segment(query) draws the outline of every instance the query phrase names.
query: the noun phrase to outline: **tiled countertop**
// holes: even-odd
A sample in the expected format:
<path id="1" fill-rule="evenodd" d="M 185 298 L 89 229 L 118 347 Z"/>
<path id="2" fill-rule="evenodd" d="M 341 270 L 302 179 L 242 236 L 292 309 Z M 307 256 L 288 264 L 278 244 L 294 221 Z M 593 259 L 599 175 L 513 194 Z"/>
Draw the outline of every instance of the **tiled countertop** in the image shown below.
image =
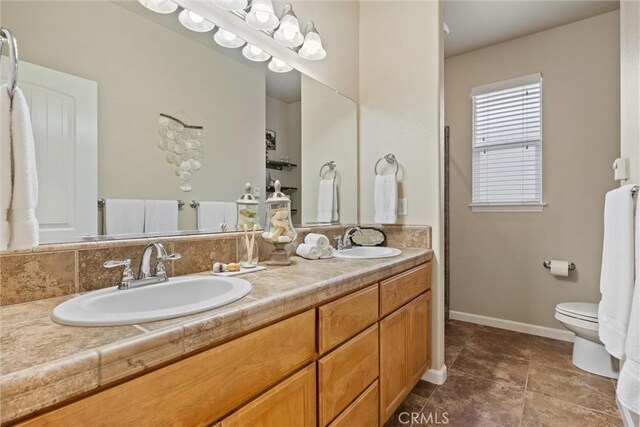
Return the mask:
<path id="1" fill-rule="evenodd" d="M 0 345 L 0 410 L 2 423 L 9 422 L 127 377 L 131 377 L 159 364 L 178 359 L 266 324 L 373 283 L 430 260 L 433 251 L 425 249 L 404 249 L 399 257 L 373 260 L 355 260 L 335 259 L 311 261 L 296 257 L 291 267 L 270 267 L 266 270 L 241 276 L 252 284 L 253 289 L 247 297 L 226 306 L 189 316 L 129 326 L 99 327 L 75 327 L 56 324 L 48 317 L 53 307 L 73 296 L 53 298 L 2 307 L 0 311 L 2 330 Z"/>

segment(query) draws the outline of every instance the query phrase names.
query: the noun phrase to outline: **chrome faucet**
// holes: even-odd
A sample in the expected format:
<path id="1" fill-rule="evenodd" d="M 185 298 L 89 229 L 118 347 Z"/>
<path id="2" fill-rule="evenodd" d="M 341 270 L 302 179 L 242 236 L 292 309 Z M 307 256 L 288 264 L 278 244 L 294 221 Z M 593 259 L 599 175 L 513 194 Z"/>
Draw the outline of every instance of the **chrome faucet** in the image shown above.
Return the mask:
<path id="1" fill-rule="evenodd" d="M 136 279 L 131 266 L 131 260 L 127 259 L 122 261 L 107 261 L 103 264 L 105 268 L 112 268 L 121 266 L 125 267 L 120 284 L 118 285 L 118 289 L 125 289 L 157 283 L 166 282 L 168 278 L 164 264 L 165 261 L 173 261 L 181 258 L 181 255 L 177 253 L 172 254 L 168 254 L 162 244 L 156 242 L 152 242 L 146 246 L 142 254 L 138 279 Z M 154 250 L 156 251 L 156 266 L 154 275 L 151 274 L 151 256 Z"/>
<path id="2" fill-rule="evenodd" d="M 343 236 L 335 236 L 333 239 L 337 241 L 336 248 L 337 250 L 341 250 L 350 248 L 352 246 L 350 238 L 356 231 L 360 235 L 362 234 L 362 230 L 359 226 L 356 226 L 347 228 Z"/>

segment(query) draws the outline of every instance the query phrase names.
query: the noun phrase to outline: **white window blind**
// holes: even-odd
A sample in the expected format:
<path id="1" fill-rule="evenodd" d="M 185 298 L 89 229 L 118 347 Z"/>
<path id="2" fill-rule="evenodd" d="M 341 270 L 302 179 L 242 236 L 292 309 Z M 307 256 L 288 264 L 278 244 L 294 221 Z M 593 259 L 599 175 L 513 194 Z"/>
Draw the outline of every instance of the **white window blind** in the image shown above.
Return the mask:
<path id="1" fill-rule="evenodd" d="M 473 178 L 472 205 L 542 205 L 542 77 L 540 73 L 474 88 L 472 92 L 473 140 Z"/>

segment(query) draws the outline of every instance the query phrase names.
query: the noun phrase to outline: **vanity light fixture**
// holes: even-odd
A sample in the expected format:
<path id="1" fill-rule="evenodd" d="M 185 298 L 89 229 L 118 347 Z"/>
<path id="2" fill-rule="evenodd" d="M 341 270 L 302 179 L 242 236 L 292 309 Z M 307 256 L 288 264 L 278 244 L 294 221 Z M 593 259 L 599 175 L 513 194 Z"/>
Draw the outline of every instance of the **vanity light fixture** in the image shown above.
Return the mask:
<path id="1" fill-rule="evenodd" d="M 271 0 L 252 0 L 251 6 L 245 18 L 248 25 L 258 30 L 274 30 L 279 25 L 279 20 L 275 13 Z"/>
<path id="2" fill-rule="evenodd" d="M 265 52 L 260 48 L 251 44 L 247 43 L 242 50 L 243 55 L 248 59 L 255 62 L 264 62 L 272 56 Z"/>
<path id="3" fill-rule="evenodd" d="M 298 53 L 301 58 L 308 60 L 320 60 L 326 57 L 326 52 L 323 47 L 321 39 L 313 22 L 308 22 L 305 33 L 304 42 Z"/>
<path id="4" fill-rule="evenodd" d="M 281 18 L 279 27 L 272 36 L 281 45 L 292 48 L 302 45 L 304 41 L 304 37 L 300 31 L 299 21 L 292 8 L 291 4 L 286 4 L 284 7 L 283 14 Z"/>
<path id="5" fill-rule="evenodd" d="M 174 12 L 178 9 L 178 5 L 170 0 L 138 0 L 141 5 L 154 12 L 162 14 L 170 14 Z"/>
<path id="6" fill-rule="evenodd" d="M 246 8 L 248 4 L 248 0 L 212 0 L 214 4 L 221 8 L 225 10 L 232 11 L 240 11 Z"/>
<path id="7" fill-rule="evenodd" d="M 178 18 L 181 24 L 188 29 L 197 32 L 207 32 L 212 30 L 216 27 L 214 24 L 208 21 L 197 13 L 184 9 L 180 13 Z"/>
<path id="8" fill-rule="evenodd" d="M 283 61 L 277 58 L 271 58 L 273 59 L 269 62 L 268 67 L 271 71 L 278 73 L 285 73 L 290 71 L 293 69 L 290 65 Z"/>
<path id="9" fill-rule="evenodd" d="M 228 48 L 238 48 L 244 45 L 245 41 L 238 37 L 233 33 L 229 31 L 219 27 L 214 36 L 215 42 L 221 46 Z"/>

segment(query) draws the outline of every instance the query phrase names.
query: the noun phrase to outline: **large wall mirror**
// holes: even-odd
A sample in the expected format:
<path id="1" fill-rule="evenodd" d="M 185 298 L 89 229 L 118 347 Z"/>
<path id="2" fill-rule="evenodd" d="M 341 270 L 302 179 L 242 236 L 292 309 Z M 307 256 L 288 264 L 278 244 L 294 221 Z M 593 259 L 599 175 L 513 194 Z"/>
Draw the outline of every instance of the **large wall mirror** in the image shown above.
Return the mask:
<path id="1" fill-rule="evenodd" d="M 264 224 L 264 201 L 278 179 L 292 201 L 293 224 L 325 222 L 346 223 L 357 222 L 357 103 L 294 69 L 284 73 L 270 72 L 266 62 L 249 62 L 238 49 L 225 49 L 214 42 L 215 31 L 195 33 L 180 25 L 176 15 L 156 15 L 137 2 L 3 1 L 0 6 L 3 26 L 11 29 L 18 42 L 21 56 L 19 82 L 31 107 L 40 188 L 38 212 L 42 243 L 129 237 L 133 235 L 187 234 L 219 231 L 223 222 L 229 232 L 237 226 L 236 200 L 245 192 L 245 183 L 252 183 L 251 193 L 259 203 L 258 221 Z M 160 202 L 174 202 L 178 208 L 176 227 L 172 213 L 150 220 L 140 216 L 141 206 L 154 206 L 162 212 L 169 205 Z M 335 202 L 329 216 L 322 215 L 323 192 L 322 179 L 334 181 Z M 2 78 L 6 79 L 7 61 L 4 57 Z"/>

